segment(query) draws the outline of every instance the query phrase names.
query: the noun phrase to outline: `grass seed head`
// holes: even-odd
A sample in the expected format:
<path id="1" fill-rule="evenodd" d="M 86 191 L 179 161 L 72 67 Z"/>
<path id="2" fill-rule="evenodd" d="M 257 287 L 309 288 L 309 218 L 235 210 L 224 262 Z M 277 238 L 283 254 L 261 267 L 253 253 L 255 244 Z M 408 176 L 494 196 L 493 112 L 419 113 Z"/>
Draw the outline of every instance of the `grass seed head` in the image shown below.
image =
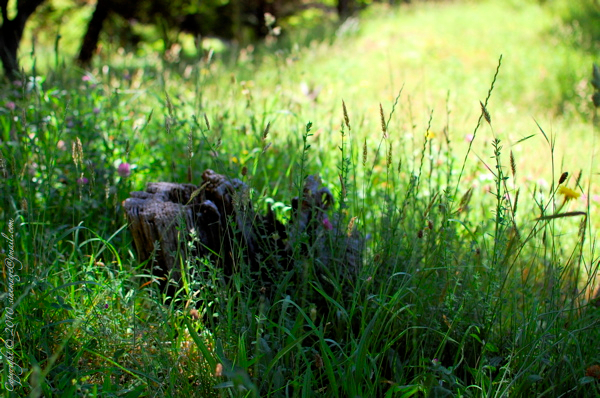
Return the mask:
<path id="1" fill-rule="evenodd" d="M 516 173 L 516 164 L 513 152 L 512 153 L 512 149 L 510 152 L 510 163 L 513 179 L 515 179 Z"/>
<path id="2" fill-rule="evenodd" d="M 491 125 L 491 117 L 485 105 L 480 101 L 480 102 L 482 113 L 484 117 L 487 122 L 487 123 Z"/>
<path id="3" fill-rule="evenodd" d="M 264 131 L 263 130 L 262 140 L 265 141 L 267 139 L 270 127 L 270 122 L 268 122 L 266 127 Z"/>
<path id="4" fill-rule="evenodd" d="M 388 138 L 387 127 L 385 120 L 384 114 L 381 103 L 380 104 L 380 110 L 381 126 L 384 140 Z"/>
<path id="5" fill-rule="evenodd" d="M 518 189 L 516 193 L 513 208 L 513 214 L 516 214 L 517 210 L 518 202 L 520 191 L 520 189 Z"/>
<path id="6" fill-rule="evenodd" d="M 207 128 L 207 130 L 210 130 L 211 129 L 209 121 L 207 116 L 205 112 L 204 114 L 204 118 Z"/>
<path id="7" fill-rule="evenodd" d="M 82 144 L 78 136 L 75 141 L 72 145 L 72 157 L 76 167 L 79 167 L 83 162 L 83 153 Z"/>
<path id="8" fill-rule="evenodd" d="M 350 237 L 352 236 L 352 233 L 354 229 L 355 223 L 357 219 L 357 216 L 355 216 L 351 218 L 348 224 L 347 231 L 347 236 Z"/>
<path id="9" fill-rule="evenodd" d="M 467 210 L 469 202 L 470 202 L 472 195 L 472 188 L 469 188 L 466 193 L 462 197 L 460 202 L 458 211 L 461 212 Z"/>
<path id="10" fill-rule="evenodd" d="M 344 121 L 349 131 L 351 131 L 350 122 L 349 123 L 349 118 L 346 106 L 344 101 L 342 100 L 343 109 Z"/>
<path id="11" fill-rule="evenodd" d="M 565 182 L 567 178 L 569 173 L 567 172 L 563 172 L 560 177 L 558 182 L 558 186 L 559 185 Z"/>

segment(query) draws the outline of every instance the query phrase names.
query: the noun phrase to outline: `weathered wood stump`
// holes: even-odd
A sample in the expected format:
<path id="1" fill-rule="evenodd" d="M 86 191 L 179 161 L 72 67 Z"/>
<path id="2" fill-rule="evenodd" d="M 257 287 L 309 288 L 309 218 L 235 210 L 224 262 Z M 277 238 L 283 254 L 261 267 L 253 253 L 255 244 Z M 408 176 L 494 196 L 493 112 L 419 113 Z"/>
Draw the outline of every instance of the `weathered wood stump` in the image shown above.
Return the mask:
<path id="1" fill-rule="evenodd" d="M 322 187 L 319 177 L 307 176 L 301 197 L 292 199 L 292 217 L 286 225 L 279 221 L 269 206 L 265 215 L 257 213 L 252 205 L 248 186 L 238 179 L 232 179 L 209 170 L 204 171 L 201 186 L 165 182 L 149 183 L 145 192 L 132 192 L 130 197 L 123 203 L 140 262 L 151 261 L 156 276 L 163 277 L 170 273 L 177 282 L 180 277 L 180 262 L 185 262 L 190 255 L 208 257 L 222 268 L 226 276 L 239 271 L 240 264 L 249 265 L 251 272 L 265 283 L 277 283 L 285 272 L 294 267 L 294 261 L 302 256 L 311 258 L 322 267 L 343 267 L 345 277 L 353 280 L 362 258 L 363 240 L 355 229 L 338 228 L 338 223 L 329 219 L 327 211 L 334 202 L 333 196 L 327 188 Z M 198 237 L 192 251 L 186 246 L 192 233 Z"/>

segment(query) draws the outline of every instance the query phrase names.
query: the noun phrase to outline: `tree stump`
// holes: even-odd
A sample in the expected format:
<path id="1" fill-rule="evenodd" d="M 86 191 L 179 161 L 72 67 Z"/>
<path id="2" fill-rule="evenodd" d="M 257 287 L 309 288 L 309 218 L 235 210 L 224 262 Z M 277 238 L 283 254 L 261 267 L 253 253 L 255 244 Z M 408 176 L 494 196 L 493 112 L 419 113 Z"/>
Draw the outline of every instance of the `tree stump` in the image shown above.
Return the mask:
<path id="1" fill-rule="evenodd" d="M 200 186 L 165 182 L 149 183 L 145 192 L 132 192 L 131 197 L 125 200 L 124 207 L 139 259 L 151 262 L 156 276 L 163 277 L 169 274 L 178 282 L 180 278 L 180 264 L 184 264 L 190 255 L 209 258 L 223 269 L 224 275 L 229 276 L 239 271 L 240 264 L 248 265 L 253 275 L 266 284 L 273 284 L 282 279 L 283 273 L 290 270 L 296 260 L 304 256 L 310 258 L 321 267 L 343 267 L 345 278 L 354 279 L 362 258 L 363 239 L 355 229 L 339 228 L 338 222 L 330 220 L 327 211 L 334 202 L 333 196 L 317 176 L 307 176 L 302 195 L 293 199 L 291 218 L 286 225 L 279 221 L 269 206 L 264 216 L 255 211 L 251 202 L 248 186 L 238 179 L 232 179 L 208 169 L 202 175 L 202 182 Z M 191 250 L 188 243 L 193 232 L 198 239 Z"/>

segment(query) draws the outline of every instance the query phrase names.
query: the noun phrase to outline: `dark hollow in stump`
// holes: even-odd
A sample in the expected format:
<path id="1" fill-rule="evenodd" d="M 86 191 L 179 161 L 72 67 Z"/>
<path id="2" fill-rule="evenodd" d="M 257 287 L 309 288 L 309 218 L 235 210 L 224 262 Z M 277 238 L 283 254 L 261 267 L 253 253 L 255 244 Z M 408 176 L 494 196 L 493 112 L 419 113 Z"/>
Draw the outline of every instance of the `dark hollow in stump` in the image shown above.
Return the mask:
<path id="1" fill-rule="evenodd" d="M 177 283 L 180 279 L 180 262 L 187 260 L 186 256 L 208 257 L 222 268 L 226 277 L 237 272 L 241 260 L 249 265 L 251 272 L 265 284 L 277 283 L 294 265 L 295 259 L 311 257 L 324 271 L 331 267 L 340 267 L 341 275 L 350 282 L 354 280 L 361 261 L 364 241 L 356 229 L 339 226 L 337 221 L 328 219 L 327 211 L 334 202 L 332 193 L 320 183 L 318 176 L 308 176 L 305 181 L 302 196 L 292 199 L 292 215 L 290 221 L 285 225 L 277 219 L 269 206 L 265 215 L 257 213 L 251 205 L 249 187 L 238 179 L 232 179 L 208 169 L 203 173 L 201 186 L 165 182 L 149 183 L 145 192 L 132 192 L 130 197 L 123 203 L 140 262 L 149 261 L 157 271 L 152 273 L 162 278 L 170 273 Z M 185 249 L 192 232 L 197 236 L 193 250 Z"/>

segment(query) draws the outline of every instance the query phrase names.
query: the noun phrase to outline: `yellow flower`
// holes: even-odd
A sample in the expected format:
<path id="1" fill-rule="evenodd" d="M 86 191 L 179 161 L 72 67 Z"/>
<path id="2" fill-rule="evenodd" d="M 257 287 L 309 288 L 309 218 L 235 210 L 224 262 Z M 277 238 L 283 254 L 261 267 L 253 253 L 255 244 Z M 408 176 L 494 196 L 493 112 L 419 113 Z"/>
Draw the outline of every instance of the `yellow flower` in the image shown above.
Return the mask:
<path id="1" fill-rule="evenodd" d="M 578 192 L 574 190 L 564 186 L 560 186 L 558 190 L 558 193 L 564 196 L 564 200 L 567 201 L 574 199 L 578 199 L 579 198 L 581 194 Z"/>

